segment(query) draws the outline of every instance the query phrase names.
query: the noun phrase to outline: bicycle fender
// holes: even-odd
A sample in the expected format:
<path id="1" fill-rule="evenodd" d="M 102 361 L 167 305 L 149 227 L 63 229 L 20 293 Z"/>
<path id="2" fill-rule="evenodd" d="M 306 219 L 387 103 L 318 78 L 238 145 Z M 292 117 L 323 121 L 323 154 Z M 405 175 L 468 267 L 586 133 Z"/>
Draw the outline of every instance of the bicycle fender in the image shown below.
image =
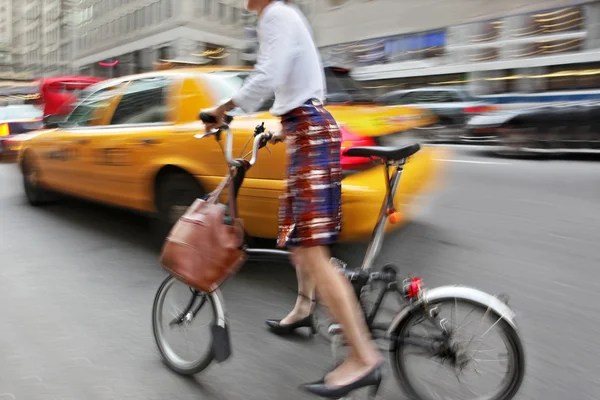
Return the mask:
<path id="1" fill-rule="evenodd" d="M 216 323 L 211 327 L 212 341 L 212 351 L 216 362 L 221 363 L 227 360 L 231 355 L 231 343 L 228 324 L 225 313 L 223 298 L 219 289 L 218 289 L 209 294 L 212 298 L 216 313 Z"/>
<path id="2" fill-rule="evenodd" d="M 423 308 L 427 303 L 448 300 L 457 299 L 481 305 L 489 310 L 508 323 L 514 330 L 518 330 L 517 325 L 515 321 L 516 315 L 511 308 L 497 297 L 477 289 L 464 286 L 440 286 L 440 287 L 429 289 L 424 289 L 421 299 L 415 302 L 401 310 L 392 321 L 387 332 L 387 336 L 392 338 L 398 335 L 403 326 L 408 320 L 413 313 Z M 396 351 L 396 340 L 390 340 L 390 351 Z"/>
<path id="3" fill-rule="evenodd" d="M 231 355 L 231 344 L 228 326 L 220 326 L 216 324 L 212 326 L 212 349 L 215 361 L 221 363 L 227 360 Z"/>

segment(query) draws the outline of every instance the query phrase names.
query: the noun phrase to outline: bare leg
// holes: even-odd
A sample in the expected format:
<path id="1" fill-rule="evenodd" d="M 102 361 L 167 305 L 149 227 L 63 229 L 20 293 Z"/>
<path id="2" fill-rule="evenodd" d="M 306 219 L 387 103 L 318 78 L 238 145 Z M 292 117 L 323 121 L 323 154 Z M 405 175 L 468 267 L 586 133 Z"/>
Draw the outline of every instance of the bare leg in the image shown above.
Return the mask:
<path id="1" fill-rule="evenodd" d="M 364 320 L 358 312 L 358 302 L 349 282 L 344 276 L 337 272 L 331 263 L 327 247 L 317 247 L 301 248 L 294 250 L 301 264 L 306 268 L 316 285 L 320 299 L 327 308 L 332 316 L 340 325 L 350 348 L 350 354 L 343 364 L 326 376 L 325 380 L 328 385 L 345 385 L 358 379 L 382 361 L 381 356 L 367 334 L 368 330 Z"/>
<path id="2" fill-rule="evenodd" d="M 308 316 L 312 312 L 314 303 L 310 300 L 315 298 L 315 285 L 311 277 L 306 269 L 300 262 L 299 258 L 292 252 L 292 262 L 296 270 L 298 285 L 298 296 L 296 300 L 296 303 L 293 309 L 286 317 L 281 320 L 281 324 L 284 325 L 290 324 L 300 320 Z"/>

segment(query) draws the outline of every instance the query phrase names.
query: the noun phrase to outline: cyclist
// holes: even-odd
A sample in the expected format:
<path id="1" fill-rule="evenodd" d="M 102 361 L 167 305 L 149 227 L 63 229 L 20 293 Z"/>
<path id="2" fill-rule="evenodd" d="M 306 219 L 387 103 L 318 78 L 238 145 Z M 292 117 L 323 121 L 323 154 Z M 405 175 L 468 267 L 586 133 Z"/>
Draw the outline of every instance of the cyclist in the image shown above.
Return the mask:
<path id="1" fill-rule="evenodd" d="M 349 355 L 343 363 L 319 381 L 302 385 L 303 389 L 323 397 L 343 397 L 354 389 L 370 386 L 376 391 L 381 381 L 381 365 L 383 360 L 369 336 L 365 322 L 359 313 L 358 302 L 349 282 L 330 262 L 329 246 L 338 238 L 341 228 L 341 202 L 340 131 L 336 122 L 323 105 L 326 89 L 323 68 L 309 25 L 299 9 L 284 0 L 246 0 L 246 10 L 258 13 L 259 56 L 254 71 L 237 94 L 231 99 L 217 107 L 206 111 L 217 119 L 217 124 L 206 124 L 207 132 L 222 125 L 225 113 L 237 107 L 247 112 L 255 111 L 264 101 L 274 94 L 275 100 L 270 113 L 281 118 L 282 131 L 275 135 L 273 142 L 285 140 L 288 154 L 287 189 L 280 199 L 278 246 L 291 248 L 292 261 L 296 268 L 299 287 L 296 307 L 282 320 L 268 320 L 267 323 L 275 333 L 288 333 L 301 326 L 311 326 L 311 314 L 315 289 L 334 319 L 339 322 L 350 349 Z"/>

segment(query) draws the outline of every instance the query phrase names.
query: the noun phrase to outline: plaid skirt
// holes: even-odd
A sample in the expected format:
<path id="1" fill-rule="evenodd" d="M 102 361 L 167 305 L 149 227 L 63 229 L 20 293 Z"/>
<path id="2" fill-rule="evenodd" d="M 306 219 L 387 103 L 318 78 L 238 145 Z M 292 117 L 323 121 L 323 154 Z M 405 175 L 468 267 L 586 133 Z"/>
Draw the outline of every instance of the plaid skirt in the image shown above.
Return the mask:
<path id="1" fill-rule="evenodd" d="M 329 245 L 337 240 L 341 231 L 341 184 L 342 174 L 340 162 L 341 145 L 340 130 L 335 120 L 320 102 L 311 100 L 281 117 L 283 132 L 285 136 L 288 160 L 286 182 L 286 189 L 280 198 L 278 247 L 305 247 Z"/>

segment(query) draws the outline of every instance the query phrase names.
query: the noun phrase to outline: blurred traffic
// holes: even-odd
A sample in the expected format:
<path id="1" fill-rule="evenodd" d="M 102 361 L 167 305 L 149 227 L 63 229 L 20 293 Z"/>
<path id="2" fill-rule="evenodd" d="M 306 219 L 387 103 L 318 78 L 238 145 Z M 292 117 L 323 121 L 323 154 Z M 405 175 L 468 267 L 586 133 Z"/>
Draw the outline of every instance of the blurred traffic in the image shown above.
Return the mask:
<path id="1" fill-rule="evenodd" d="M 45 118 L 47 130 L 30 134 L 19 142 L 19 164 L 25 180 L 25 193 L 32 204 L 41 204 L 53 192 L 69 194 L 156 215 L 160 223 L 159 232 L 167 232 L 192 202 L 215 189 L 227 171 L 227 167 L 216 142 L 212 138 L 196 139 L 195 135 L 204 130 L 197 118 L 200 110 L 212 107 L 231 97 L 250 73 L 242 68 L 191 67 L 180 62 L 176 68 L 162 67 L 156 72 L 105 80 L 82 90 L 79 94 L 81 100 L 63 120 Z M 436 121 L 431 113 L 407 107 L 383 107 L 364 100 L 354 103 L 352 95 L 357 96 L 344 86 L 350 80 L 346 71 L 337 69 L 326 73 L 331 87 L 338 87 L 329 95 L 342 100 L 332 102 L 328 108 L 341 126 L 343 152 L 355 146 L 392 145 L 410 144 L 415 138 L 405 134 L 409 130 L 430 125 Z M 250 171 L 239 194 L 239 211 L 249 235 L 264 238 L 275 238 L 277 234 L 277 210 L 284 183 L 285 167 L 285 145 L 271 147 L 270 154 Z M 382 197 L 385 191 L 384 168 L 371 160 L 342 156 L 343 180 L 343 228 L 342 241 L 366 239 L 375 225 Z M 443 151 L 432 148 L 423 151 L 411 158 L 403 177 L 403 189 L 393 201 L 401 212 L 402 222 L 411 217 L 411 204 L 426 196 L 435 188 L 440 174 L 439 156 Z M 268 114 L 269 100 L 258 113 L 244 114 L 239 110 L 233 110 L 234 153 L 243 155 L 256 125 L 264 123 L 267 130 L 276 131 L 281 129 L 279 120 Z M 403 225 L 399 223 L 389 226 L 390 231 Z"/>

